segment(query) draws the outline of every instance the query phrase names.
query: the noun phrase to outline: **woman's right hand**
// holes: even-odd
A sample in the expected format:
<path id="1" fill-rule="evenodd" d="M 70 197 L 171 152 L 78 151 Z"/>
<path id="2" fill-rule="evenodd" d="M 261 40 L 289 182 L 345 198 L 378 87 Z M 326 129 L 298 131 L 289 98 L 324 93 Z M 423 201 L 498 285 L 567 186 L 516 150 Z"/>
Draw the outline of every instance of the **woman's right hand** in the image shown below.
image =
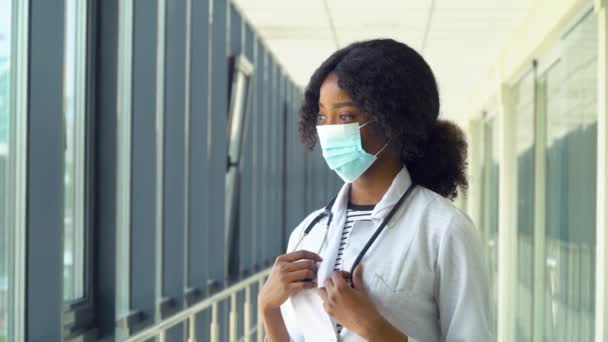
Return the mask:
<path id="1" fill-rule="evenodd" d="M 317 285 L 316 280 L 317 262 L 322 260 L 320 256 L 310 251 L 301 250 L 281 255 L 276 258 L 270 274 L 266 282 L 262 288 L 258 297 L 260 306 L 262 310 L 269 310 L 278 309 L 287 299 L 292 294 L 302 289 L 315 288 Z"/>

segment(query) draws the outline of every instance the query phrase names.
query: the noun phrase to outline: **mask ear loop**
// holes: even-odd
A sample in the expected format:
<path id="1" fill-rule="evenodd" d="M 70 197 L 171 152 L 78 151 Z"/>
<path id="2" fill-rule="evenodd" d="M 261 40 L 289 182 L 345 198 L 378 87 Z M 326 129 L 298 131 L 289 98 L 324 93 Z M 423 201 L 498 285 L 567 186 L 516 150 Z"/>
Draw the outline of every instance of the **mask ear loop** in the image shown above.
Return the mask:
<path id="1" fill-rule="evenodd" d="M 390 142 L 390 140 L 385 143 L 385 144 L 374 156 L 376 157 L 382 153 L 388 146 Z M 360 129 L 371 123 L 377 122 L 376 121 L 375 119 L 371 119 L 369 120 L 363 124 L 359 126 Z"/>
<path id="2" fill-rule="evenodd" d="M 371 123 L 377 122 L 375 121 L 377 120 L 371 119 L 359 126 L 360 129 Z"/>
<path id="3" fill-rule="evenodd" d="M 389 140 L 374 156 L 376 157 L 382 153 L 388 146 L 390 142 Z"/>

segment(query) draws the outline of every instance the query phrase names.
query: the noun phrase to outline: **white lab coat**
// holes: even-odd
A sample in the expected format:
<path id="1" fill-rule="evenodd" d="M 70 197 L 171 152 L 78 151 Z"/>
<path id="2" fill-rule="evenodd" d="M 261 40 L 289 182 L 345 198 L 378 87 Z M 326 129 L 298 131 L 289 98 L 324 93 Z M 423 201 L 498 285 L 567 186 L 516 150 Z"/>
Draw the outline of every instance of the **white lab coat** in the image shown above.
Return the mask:
<path id="1" fill-rule="evenodd" d="M 488 274 L 479 234 L 468 217 L 445 198 L 421 186 L 417 186 L 362 259 L 364 284 L 380 312 L 389 322 L 407 335 L 410 341 L 431 342 L 439 341 L 456 342 L 490 342 L 495 340 L 491 319 Z M 337 341 L 354 342 L 364 340 L 345 326 L 337 337 L 334 320 L 326 313 L 316 289 L 307 289 L 292 295 L 281 307 L 282 314 L 292 340 L 298 342 Z M 367 229 L 362 221 L 353 227 L 352 234 L 365 234 L 358 238 L 350 237 L 343 256 L 344 269 L 349 270 L 359 252 L 380 223 L 411 184 L 409 173 L 405 166 L 395 178 L 390 188 L 373 211 Z M 349 189 L 349 184 L 345 184 L 337 196 L 333 210 L 334 218 L 328 233 L 326 246 L 319 252 L 323 260 L 319 266 L 317 278 L 320 288 L 332 273 L 345 220 Z M 303 240 L 298 248 L 317 252 L 322 243 L 326 220 L 322 219 Z M 305 228 L 323 209 L 319 209 L 307 217 L 291 234 L 288 246 L 288 253 L 292 251 Z"/>

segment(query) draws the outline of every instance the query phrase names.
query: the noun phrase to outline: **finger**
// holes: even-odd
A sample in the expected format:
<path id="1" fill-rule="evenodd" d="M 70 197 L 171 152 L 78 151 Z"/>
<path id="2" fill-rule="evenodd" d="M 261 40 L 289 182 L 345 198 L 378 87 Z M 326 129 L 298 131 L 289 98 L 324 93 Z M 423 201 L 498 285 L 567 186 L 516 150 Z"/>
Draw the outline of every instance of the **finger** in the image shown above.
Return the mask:
<path id="1" fill-rule="evenodd" d="M 340 292 L 335 283 L 333 278 L 333 274 L 325 280 L 325 288 L 327 289 L 327 293 L 328 303 L 335 304 L 338 300 L 339 295 L 340 297 Z"/>
<path id="2" fill-rule="evenodd" d="M 321 298 L 323 302 L 327 302 L 328 300 L 328 294 L 326 288 L 319 288 L 318 291 L 318 293 Z"/>
<path id="3" fill-rule="evenodd" d="M 317 287 L 317 285 L 316 281 L 311 281 L 307 282 L 294 282 L 288 285 L 289 290 L 292 292 L 296 292 L 300 290 L 307 289 L 311 289 Z"/>
<path id="4" fill-rule="evenodd" d="M 332 281 L 335 288 L 339 290 L 343 289 L 348 286 L 348 285 L 343 277 L 341 272 L 333 272 L 331 276 Z"/>
<path id="5" fill-rule="evenodd" d="M 276 259 L 280 261 L 291 262 L 305 259 L 318 261 L 322 261 L 322 258 L 317 254 L 310 251 L 304 250 L 301 250 L 293 252 L 285 254 L 283 254 Z"/>
<path id="6" fill-rule="evenodd" d="M 286 262 L 281 264 L 281 271 L 286 272 L 291 272 L 309 269 L 309 270 L 314 271 L 316 272 L 317 268 L 318 268 L 316 262 L 312 260 L 304 260 L 302 261 L 290 262 Z"/>
<path id="7" fill-rule="evenodd" d="M 316 272 L 313 271 L 308 269 L 303 269 L 305 270 L 301 270 L 288 273 L 283 276 L 286 278 L 284 278 L 286 282 L 290 283 L 294 282 L 309 281 L 316 280 Z"/>
<path id="8" fill-rule="evenodd" d="M 328 294 L 331 294 L 333 290 L 334 286 L 332 285 L 334 285 L 331 277 L 329 277 L 325 280 L 324 285 L 324 286 L 327 290 Z"/>
<path id="9" fill-rule="evenodd" d="M 358 289 L 359 290 L 365 291 L 365 288 L 363 284 L 362 271 L 362 264 L 358 264 L 353 272 L 353 282 L 354 288 Z"/>

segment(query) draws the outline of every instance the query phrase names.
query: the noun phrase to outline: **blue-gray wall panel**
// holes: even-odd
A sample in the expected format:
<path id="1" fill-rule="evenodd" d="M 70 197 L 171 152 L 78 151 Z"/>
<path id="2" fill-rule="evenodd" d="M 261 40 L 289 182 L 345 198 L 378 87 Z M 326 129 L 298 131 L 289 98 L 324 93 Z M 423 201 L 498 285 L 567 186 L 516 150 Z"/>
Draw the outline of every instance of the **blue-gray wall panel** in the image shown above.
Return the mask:
<path id="1" fill-rule="evenodd" d="M 229 39 L 230 43 L 229 47 L 230 51 L 229 56 L 237 55 L 242 52 L 242 19 L 240 13 L 236 10 L 235 6 L 231 4 L 229 7 L 230 29 Z"/>
<path id="2" fill-rule="evenodd" d="M 64 233 L 63 216 L 64 143 L 63 110 L 64 20 L 64 4 L 37 0 L 32 0 L 30 4 L 29 61 L 28 144 L 27 242 L 27 250 L 26 335 L 28 341 L 51 341 L 60 340 L 62 336 L 63 293 L 63 237 Z"/>
<path id="3" fill-rule="evenodd" d="M 247 57 L 250 61 L 253 61 L 254 57 L 255 34 L 251 25 L 247 22 L 244 23 L 245 27 L 245 53 Z"/>
<path id="4" fill-rule="evenodd" d="M 268 228 L 267 213 L 267 209 L 269 205 L 267 176 L 268 178 L 268 168 L 267 166 L 269 157 L 268 152 L 269 129 L 268 128 L 268 98 L 270 90 L 269 83 L 269 62 L 268 53 L 265 46 L 261 44 L 263 47 L 261 54 L 263 62 L 262 67 L 262 86 L 258 89 L 261 91 L 260 98 L 260 110 L 257 117 L 260 131 L 260 142 L 258 155 L 260 187 L 259 191 L 258 206 L 259 215 L 257 248 L 259 248 L 260 254 L 258 262 L 261 267 L 266 267 L 268 242 L 266 233 Z"/>
<path id="5" fill-rule="evenodd" d="M 213 18 L 211 36 L 211 56 L 212 56 L 210 73 L 212 84 L 210 91 L 211 110 L 209 117 L 208 138 L 210 154 L 208 160 L 210 169 L 209 200 L 211 211 L 209 217 L 210 221 L 209 252 L 208 257 L 215 261 L 210 266 L 210 277 L 223 284 L 225 274 L 224 255 L 224 249 L 223 245 L 224 237 L 225 176 L 226 168 L 226 126 L 227 104 L 227 88 L 226 17 L 227 5 L 225 0 L 213 0 Z"/>
<path id="6" fill-rule="evenodd" d="M 248 99 L 246 115 L 245 138 L 243 146 L 242 165 L 242 175 L 240 203 L 239 226 L 239 241 L 240 251 L 239 256 L 240 274 L 244 275 L 252 273 L 254 261 L 251 257 L 252 251 L 252 214 L 252 202 L 253 184 L 254 180 L 253 175 L 253 139 L 254 107 L 253 100 L 255 89 L 254 83 L 251 86 L 251 97 Z M 253 64 L 253 37 L 250 35 L 245 35 L 245 50 L 250 49 L 252 54 L 246 56 L 249 61 Z M 251 82 L 255 82 L 256 75 L 254 74 Z"/>
<path id="7" fill-rule="evenodd" d="M 99 23 L 98 28 L 97 59 L 95 77 L 96 82 L 95 139 L 95 218 L 94 230 L 95 252 L 95 272 L 96 321 L 100 338 L 112 341 L 116 322 L 115 312 L 116 282 L 116 190 L 117 112 L 117 78 L 118 0 L 109 0 L 97 3 Z"/>
<path id="8" fill-rule="evenodd" d="M 192 19 L 191 36 L 190 103 L 189 166 L 189 234 L 188 249 L 189 253 L 188 282 L 188 287 L 201 287 L 204 293 L 207 285 L 208 271 L 208 263 L 205 245 L 209 227 L 207 220 L 210 211 L 209 206 L 209 170 L 207 142 L 209 89 L 209 70 L 208 66 L 209 58 L 209 4 L 201 1 L 193 1 L 191 11 Z"/>
<path id="9" fill-rule="evenodd" d="M 276 77 L 276 65 L 273 55 L 269 53 L 269 78 L 268 89 L 270 90 L 267 95 L 268 107 L 266 121 L 268 132 L 267 148 L 266 151 L 268 157 L 267 162 L 266 177 L 268 205 L 266 207 L 266 214 L 267 220 L 265 236 L 268 242 L 266 253 L 266 260 L 273 258 L 278 232 L 276 228 L 275 213 L 279 212 L 276 205 L 275 186 L 275 172 L 277 135 L 276 128 L 277 121 L 276 116 L 276 100 L 277 96 Z"/>
<path id="10" fill-rule="evenodd" d="M 210 181 L 207 143 L 208 135 L 207 130 L 208 126 L 209 70 L 209 3 L 205 1 L 191 1 L 191 37 L 190 100 L 191 110 L 190 114 L 189 157 L 189 177 L 188 192 L 189 204 L 188 221 L 189 227 L 187 244 L 188 248 L 188 271 L 187 288 L 199 288 L 203 297 L 206 293 L 210 260 L 207 253 L 207 241 L 210 227 L 208 217 L 210 212 L 209 203 L 209 185 Z M 209 313 L 206 311 L 197 317 L 197 335 L 201 341 L 209 335 Z"/>
<path id="11" fill-rule="evenodd" d="M 228 11 L 227 0 L 213 0 L 211 39 L 211 68 L 210 72 L 212 84 L 210 100 L 211 108 L 209 127 L 209 149 L 210 177 L 211 181 L 209 185 L 210 207 L 210 234 L 208 242 L 208 258 L 214 261 L 210 266 L 210 278 L 218 282 L 219 286 L 224 286 L 226 275 L 224 242 L 225 238 L 225 194 L 226 156 L 227 151 L 226 147 L 227 91 L 228 66 L 227 61 L 227 15 Z M 220 308 L 221 319 L 220 324 L 220 340 L 227 340 L 227 326 L 225 318 L 226 308 L 223 304 Z"/>
<path id="12" fill-rule="evenodd" d="M 165 86 L 163 174 L 163 260 L 162 293 L 163 297 L 174 299 L 175 309 L 183 308 L 184 279 L 185 217 L 185 169 L 185 109 L 184 105 L 185 81 L 185 46 L 186 28 L 185 23 L 186 5 L 185 0 L 173 0 L 167 2 L 166 33 Z M 170 330 L 167 335 L 167 339 L 171 341 L 183 340 L 183 326 L 181 325 Z"/>
<path id="13" fill-rule="evenodd" d="M 156 207 L 155 203 L 156 189 L 156 138 L 155 101 L 149 101 L 156 96 L 156 68 L 157 6 L 156 1 L 136 0 L 134 4 L 134 17 L 133 58 L 133 77 L 132 100 L 133 109 L 132 126 L 132 230 L 132 240 L 137 242 L 131 245 L 131 304 L 133 309 L 144 313 L 146 326 L 153 322 L 155 307 L 155 243 Z"/>
<path id="14" fill-rule="evenodd" d="M 262 168 L 263 156 L 264 129 L 263 114 L 264 110 L 263 101 L 265 85 L 264 79 L 265 75 L 264 48 L 262 42 L 256 38 L 256 49 L 255 70 L 256 74 L 255 83 L 255 96 L 254 105 L 255 109 L 253 117 L 253 161 L 254 182 L 253 187 L 252 212 L 253 216 L 252 231 L 253 258 L 255 262 L 256 269 L 260 270 L 262 266 L 264 243 L 262 227 L 263 191 L 264 187 L 262 181 L 263 172 Z"/>
<path id="15" fill-rule="evenodd" d="M 273 233 L 274 228 L 273 223 L 275 205 L 273 193 L 273 164 L 275 157 L 273 151 L 273 146 L 276 135 L 274 131 L 275 124 L 274 115 L 274 105 L 273 100 L 275 89 L 274 82 L 275 67 L 271 52 L 267 53 L 268 69 L 268 73 L 266 87 L 269 91 L 265 95 L 265 109 L 264 116 L 265 136 L 266 138 L 264 151 L 265 155 L 265 165 L 264 172 L 265 186 L 264 213 L 265 217 L 263 227 L 264 231 L 265 249 L 264 260 L 267 264 L 273 254 L 274 242 L 276 237 Z"/>

